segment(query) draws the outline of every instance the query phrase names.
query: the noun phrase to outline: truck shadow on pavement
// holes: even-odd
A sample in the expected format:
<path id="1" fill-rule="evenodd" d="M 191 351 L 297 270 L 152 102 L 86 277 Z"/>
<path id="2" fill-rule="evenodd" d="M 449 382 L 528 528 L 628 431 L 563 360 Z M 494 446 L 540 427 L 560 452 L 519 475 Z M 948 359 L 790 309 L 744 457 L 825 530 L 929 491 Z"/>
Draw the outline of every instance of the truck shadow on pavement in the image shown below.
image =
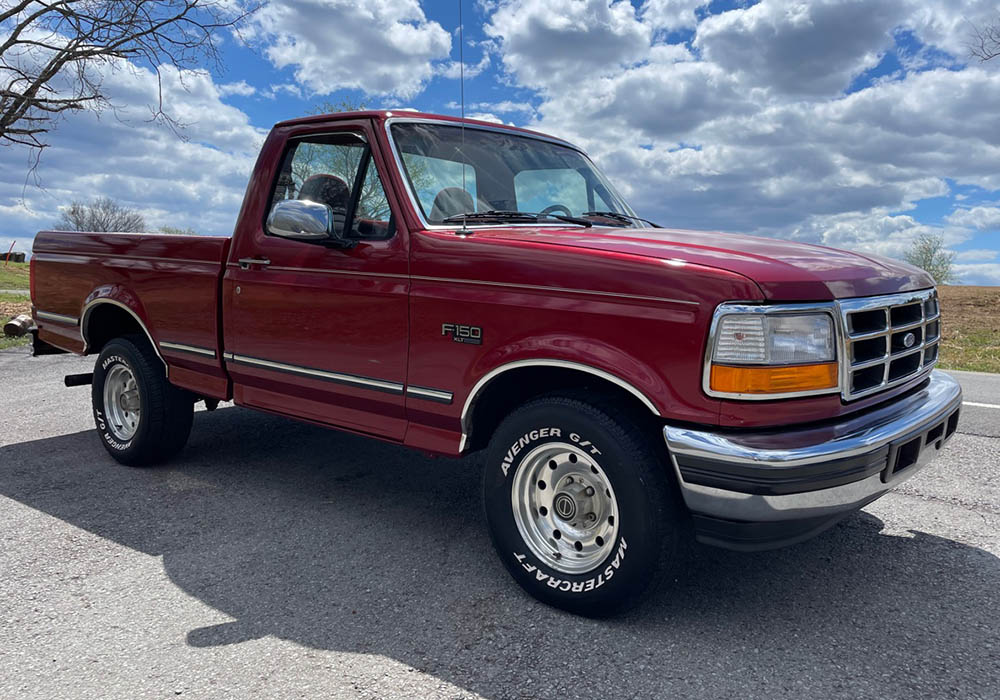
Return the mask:
<path id="1" fill-rule="evenodd" d="M 235 619 L 231 622 L 190 630 L 184 642 L 194 647 L 213 647 L 271 635 L 314 648 L 386 656 L 485 697 L 726 695 L 907 697 L 927 683 L 962 696 L 979 695 L 997 676 L 1000 559 L 982 550 L 917 531 L 909 537 L 881 535 L 882 521 L 862 512 L 812 542 L 772 553 L 738 554 L 699 546 L 679 563 L 682 571 L 640 609 L 616 620 L 592 621 L 547 608 L 521 593 L 494 556 L 480 513 L 478 469 L 472 460 L 430 459 L 408 450 L 236 408 L 198 414 L 189 447 L 167 467 L 142 470 L 121 467 L 107 457 L 92 431 L 0 447 L 0 494 L 130 548 L 162 557 L 165 572 L 180 589 Z"/>

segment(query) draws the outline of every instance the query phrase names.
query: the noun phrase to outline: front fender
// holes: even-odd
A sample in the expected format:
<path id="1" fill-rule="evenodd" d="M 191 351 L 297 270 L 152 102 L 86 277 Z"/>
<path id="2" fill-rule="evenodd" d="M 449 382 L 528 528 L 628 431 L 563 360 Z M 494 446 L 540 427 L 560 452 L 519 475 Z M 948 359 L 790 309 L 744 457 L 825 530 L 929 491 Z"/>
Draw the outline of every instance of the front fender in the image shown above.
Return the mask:
<path id="1" fill-rule="evenodd" d="M 675 394 L 665 377 L 647 364 L 619 348 L 592 338 L 562 334 L 523 337 L 494 348 L 479 358 L 470 369 L 471 376 L 477 378 L 465 400 L 462 413 L 462 430 L 467 433 L 475 400 L 492 381 L 507 371 L 530 366 L 554 366 L 589 373 L 617 385 L 634 395 L 656 416 L 662 416 Z"/>

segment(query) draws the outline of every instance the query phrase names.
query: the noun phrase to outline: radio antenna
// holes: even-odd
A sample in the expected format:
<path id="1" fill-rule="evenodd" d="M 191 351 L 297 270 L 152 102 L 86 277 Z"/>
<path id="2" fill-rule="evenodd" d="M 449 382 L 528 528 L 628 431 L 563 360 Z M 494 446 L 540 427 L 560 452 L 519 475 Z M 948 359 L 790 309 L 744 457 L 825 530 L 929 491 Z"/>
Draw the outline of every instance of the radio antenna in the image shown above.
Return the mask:
<path id="1" fill-rule="evenodd" d="M 464 81 L 464 26 L 462 12 L 462 0 L 457 0 L 458 4 L 460 53 L 460 112 L 462 120 L 460 124 L 461 142 L 461 149 L 460 149 L 462 172 L 462 187 L 463 191 L 467 192 L 466 181 L 466 166 L 464 149 L 465 143 L 465 126 Z M 468 235 L 472 232 L 468 229 L 466 217 L 463 215 L 468 212 L 463 212 L 461 235 Z"/>

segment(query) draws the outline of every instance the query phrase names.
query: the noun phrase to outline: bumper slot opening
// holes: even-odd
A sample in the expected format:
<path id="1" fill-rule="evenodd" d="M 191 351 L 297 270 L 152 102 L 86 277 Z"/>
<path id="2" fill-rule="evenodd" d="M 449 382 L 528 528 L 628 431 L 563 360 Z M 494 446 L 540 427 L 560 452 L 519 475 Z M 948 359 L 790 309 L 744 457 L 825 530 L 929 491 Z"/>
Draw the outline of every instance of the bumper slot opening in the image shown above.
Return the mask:
<path id="1" fill-rule="evenodd" d="M 959 417 L 959 410 L 954 410 L 946 419 L 930 428 L 922 435 L 911 438 L 904 443 L 895 445 L 889 457 L 889 467 L 883 474 L 883 482 L 887 482 L 892 477 L 921 461 L 921 453 L 932 446 L 939 450 L 957 429 Z"/>
<path id="2" fill-rule="evenodd" d="M 923 442 L 922 438 L 918 437 L 907 442 L 897 449 L 895 461 L 892 467 L 891 473 L 896 474 L 905 469 L 917 463 Z"/>
<path id="3" fill-rule="evenodd" d="M 957 430 L 959 418 L 959 411 L 956 411 L 948 420 L 946 433 L 945 437 L 947 438 L 952 436 L 955 432 Z"/>

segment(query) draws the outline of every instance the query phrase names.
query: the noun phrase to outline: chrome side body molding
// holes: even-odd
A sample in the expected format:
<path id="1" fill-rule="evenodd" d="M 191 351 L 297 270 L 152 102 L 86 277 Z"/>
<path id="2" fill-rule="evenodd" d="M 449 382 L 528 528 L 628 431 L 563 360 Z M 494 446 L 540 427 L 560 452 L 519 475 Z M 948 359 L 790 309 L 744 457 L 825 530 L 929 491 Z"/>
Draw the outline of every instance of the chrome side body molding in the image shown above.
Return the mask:
<path id="1" fill-rule="evenodd" d="M 345 385 L 358 387 L 393 394 L 402 394 L 405 386 L 400 383 L 356 375 L 334 372 L 284 363 L 227 352 L 224 356 L 226 360 L 234 363 L 257 367 L 319 379 Z"/>
<path id="2" fill-rule="evenodd" d="M 453 399 L 453 394 L 452 392 L 411 385 L 406 386 L 406 394 L 411 397 L 446 404 L 451 404 Z"/>
<path id="3" fill-rule="evenodd" d="M 37 318 L 44 320 L 62 324 L 75 326 L 79 325 L 79 318 L 71 316 L 44 311 L 36 310 L 35 314 Z"/>
<path id="4" fill-rule="evenodd" d="M 162 349 L 164 349 L 194 354 L 215 359 L 217 355 L 214 349 L 173 342 L 161 341 L 159 344 Z"/>
<path id="5" fill-rule="evenodd" d="M 461 416 L 462 434 L 459 447 L 459 452 L 464 452 L 467 444 L 471 428 L 472 407 L 482 391 L 491 381 L 504 372 L 522 367 L 537 366 L 549 366 L 576 370 L 595 375 L 624 389 L 635 396 L 655 415 L 660 417 L 661 413 L 649 398 L 633 385 L 606 371 L 581 363 L 555 359 L 528 359 L 515 361 L 502 365 L 490 371 L 477 382 L 466 399 Z"/>

